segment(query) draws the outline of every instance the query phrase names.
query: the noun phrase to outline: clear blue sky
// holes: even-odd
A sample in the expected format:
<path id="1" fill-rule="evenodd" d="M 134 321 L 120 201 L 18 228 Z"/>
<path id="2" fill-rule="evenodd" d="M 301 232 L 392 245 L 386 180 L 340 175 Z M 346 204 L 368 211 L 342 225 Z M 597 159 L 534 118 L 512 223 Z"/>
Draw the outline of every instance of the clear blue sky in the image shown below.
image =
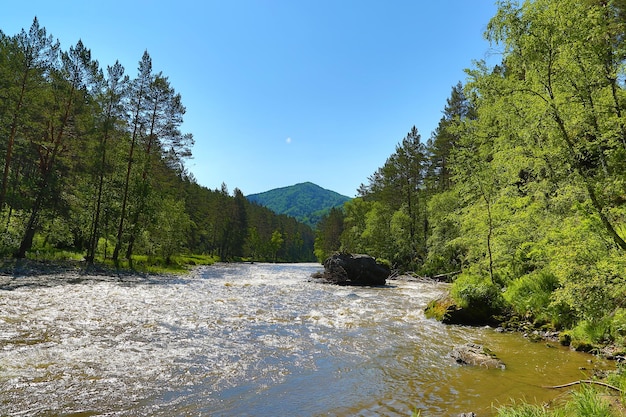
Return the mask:
<path id="1" fill-rule="evenodd" d="M 187 110 L 183 129 L 195 136 L 194 157 L 187 165 L 200 184 L 213 189 L 225 182 L 231 191 L 237 186 L 245 195 L 308 181 L 351 197 L 383 163 L 414 124 L 425 142 L 436 127 L 453 84 L 465 80 L 464 69 L 472 66 L 472 60 L 495 58 L 482 34 L 496 10 L 493 0 L 376 0 L 188 0 L 168 1 L 148 0 L 68 1 L 32 0 L 5 2 L 0 13 L 0 29 L 10 36 L 29 28 L 35 15 L 51 35 L 59 39 L 64 51 L 81 39 L 103 69 L 119 60 L 132 78 L 137 74 L 137 63 L 146 49 L 151 55 L 155 72 L 162 71 L 182 97 Z"/>

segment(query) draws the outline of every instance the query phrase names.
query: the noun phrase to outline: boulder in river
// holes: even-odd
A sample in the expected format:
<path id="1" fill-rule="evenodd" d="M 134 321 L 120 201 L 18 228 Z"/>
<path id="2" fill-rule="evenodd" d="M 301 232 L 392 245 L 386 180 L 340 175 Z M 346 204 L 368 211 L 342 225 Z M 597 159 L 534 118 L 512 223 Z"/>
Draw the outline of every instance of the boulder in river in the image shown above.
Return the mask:
<path id="1" fill-rule="evenodd" d="M 480 345 L 472 343 L 467 343 L 467 344 L 455 347 L 450 355 L 458 364 L 499 369 L 505 369 L 506 365 L 489 350 Z"/>
<path id="2" fill-rule="evenodd" d="M 386 266 L 376 262 L 375 258 L 368 255 L 356 254 L 339 253 L 331 256 L 324 261 L 324 272 L 315 277 L 317 277 L 334 284 L 343 285 L 372 286 L 380 286 L 386 284 L 386 280 L 390 275 L 390 269 Z"/>

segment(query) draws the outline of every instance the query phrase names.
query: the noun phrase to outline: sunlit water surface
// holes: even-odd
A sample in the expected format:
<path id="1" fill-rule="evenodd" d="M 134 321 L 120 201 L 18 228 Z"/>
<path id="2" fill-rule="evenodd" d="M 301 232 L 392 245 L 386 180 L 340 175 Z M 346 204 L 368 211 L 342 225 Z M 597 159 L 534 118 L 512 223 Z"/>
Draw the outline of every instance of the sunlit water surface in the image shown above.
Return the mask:
<path id="1" fill-rule="evenodd" d="M 593 368 L 588 356 L 540 343 L 533 344 L 515 334 L 500 334 L 490 329 L 446 326 L 423 317 L 423 307 L 446 289 L 442 284 L 392 281 L 384 288 L 339 287 L 310 282 L 310 275 L 321 268 L 317 265 L 234 264 L 203 267 L 186 277 L 52 277 L 0 278 L 0 380 L 0 415 L 215 416 L 380 416 L 410 415 L 416 409 L 424 416 L 446 416 L 474 410 L 479 416 L 492 414 L 493 406 L 513 399 L 548 401 L 559 394 L 540 386 L 574 381 L 584 376 L 581 367 Z M 473 341 L 487 345 L 507 363 L 506 370 L 461 367 L 448 357 L 455 345 Z"/>

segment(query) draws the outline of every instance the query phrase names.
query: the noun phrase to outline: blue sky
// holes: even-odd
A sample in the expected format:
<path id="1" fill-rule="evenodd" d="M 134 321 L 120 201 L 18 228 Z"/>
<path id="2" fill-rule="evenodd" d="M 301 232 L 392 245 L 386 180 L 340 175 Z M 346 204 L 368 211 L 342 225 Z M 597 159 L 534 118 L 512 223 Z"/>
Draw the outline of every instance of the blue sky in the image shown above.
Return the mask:
<path id="1" fill-rule="evenodd" d="M 106 2 L 31 0 L 4 4 L 0 16 L 0 30 L 11 36 L 30 26 L 35 15 L 52 36 L 59 39 L 64 51 L 81 39 L 103 68 L 119 60 L 131 77 L 136 75 L 138 61 L 146 49 L 151 55 L 155 72 L 163 71 L 182 98 L 187 110 L 183 130 L 195 136 L 194 158 L 186 164 L 200 184 L 213 189 L 225 182 L 231 191 L 237 186 L 245 195 L 308 181 L 351 197 L 383 163 L 414 124 L 425 142 L 437 125 L 453 85 L 465 79 L 464 69 L 472 66 L 473 60 L 498 58 L 482 36 L 488 22 L 497 10 L 492 0 L 379 0 L 218 0 L 190 1 L 110 0 Z"/>

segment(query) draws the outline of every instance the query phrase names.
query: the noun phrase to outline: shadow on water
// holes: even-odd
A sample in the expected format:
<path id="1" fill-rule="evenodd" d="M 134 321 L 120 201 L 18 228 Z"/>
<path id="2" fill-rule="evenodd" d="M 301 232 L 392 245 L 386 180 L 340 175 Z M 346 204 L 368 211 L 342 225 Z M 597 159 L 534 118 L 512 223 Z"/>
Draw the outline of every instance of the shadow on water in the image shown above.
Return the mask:
<path id="1" fill-rule="evenodd" d="M 22 288 L 37 288 L 52 287 L 62 285 L 77 285 L 89 283 L 103 282 L 116 283 L 123 286 L 141 285 L 176 284 L 186 282 L 185 277 L 163 274 L 151 274 L 134 271 L 118 270 L 101 266 L 88 266 L 81 262 L 37 262 L 20 259 L 11 261 L 4 261 L 0 266 L 0 291 L 11 291 Z"/>

